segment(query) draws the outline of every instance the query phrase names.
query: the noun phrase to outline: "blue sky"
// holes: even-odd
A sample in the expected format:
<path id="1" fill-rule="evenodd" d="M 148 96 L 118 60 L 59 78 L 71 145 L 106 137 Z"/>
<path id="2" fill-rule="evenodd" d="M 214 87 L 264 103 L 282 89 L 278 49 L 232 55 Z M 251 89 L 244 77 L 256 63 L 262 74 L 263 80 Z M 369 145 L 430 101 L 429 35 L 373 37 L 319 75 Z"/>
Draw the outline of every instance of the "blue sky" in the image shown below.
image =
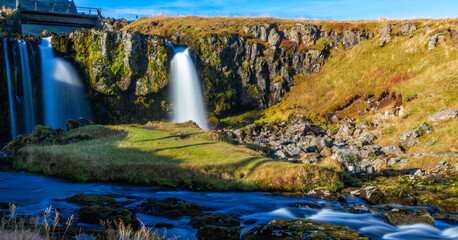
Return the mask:
<path id="1" fill-rule="evenodd" d="M 169 16 L 189 15 L 208 16 L 262 16 L 297 19 L 315 19 L 348 20 L 378 19 L 380 17 L 391 19 L 420 18 L 435 18 L 458 17 L 458 0 L 301 0 L 206 0 L 96 0 L 74 0 L 78 6 L 101 7 L 103 15 L 109 17 L 126 18 L 132 20 L 139 16 L 149 16 L 161 14 Z"/>

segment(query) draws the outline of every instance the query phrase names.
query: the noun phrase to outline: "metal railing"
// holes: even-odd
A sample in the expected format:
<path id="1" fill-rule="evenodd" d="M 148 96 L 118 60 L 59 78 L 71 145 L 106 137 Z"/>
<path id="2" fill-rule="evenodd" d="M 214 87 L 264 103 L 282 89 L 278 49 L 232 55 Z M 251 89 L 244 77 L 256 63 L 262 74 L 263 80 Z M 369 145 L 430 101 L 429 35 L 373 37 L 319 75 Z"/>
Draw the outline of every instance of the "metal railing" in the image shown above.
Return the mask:
<path id="1" fill-rule="evenodd" d="M 73 0 L 68 0 L 69 4 L 65 4 L 51 3 L 33 0 L 16 0 L 16 8 L 21 9 L 28 10 L 41 11 L 55 13 L 60 13 L 75 14 L 95 16 L 96 15 L 98 16 L 102 14 L 100 8 L 82 7 L 78 7 L 74 4 Z"/>

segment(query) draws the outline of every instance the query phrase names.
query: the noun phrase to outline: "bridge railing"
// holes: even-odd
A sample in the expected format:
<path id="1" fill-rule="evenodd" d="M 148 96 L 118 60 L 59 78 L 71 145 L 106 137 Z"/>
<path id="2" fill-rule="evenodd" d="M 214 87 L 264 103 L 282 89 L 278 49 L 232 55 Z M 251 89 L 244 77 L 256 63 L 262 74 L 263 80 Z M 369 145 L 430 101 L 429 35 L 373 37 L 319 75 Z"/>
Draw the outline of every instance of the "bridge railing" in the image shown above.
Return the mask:
<path id="1" fill-rule="evenodd" d="M 17 0 L 17 8 L 22 9 L 28 10 L 41 11 L 55 13 L 77 14 L 86 15 L 90 15 L 92 16 L 101 15 L 101 11 L 100 8 L 82 7 L 78 7 L 74 4 L 73 0 L 68 2 L 70 4 L 65 4 L 51 3 L 33 0 Z"/>

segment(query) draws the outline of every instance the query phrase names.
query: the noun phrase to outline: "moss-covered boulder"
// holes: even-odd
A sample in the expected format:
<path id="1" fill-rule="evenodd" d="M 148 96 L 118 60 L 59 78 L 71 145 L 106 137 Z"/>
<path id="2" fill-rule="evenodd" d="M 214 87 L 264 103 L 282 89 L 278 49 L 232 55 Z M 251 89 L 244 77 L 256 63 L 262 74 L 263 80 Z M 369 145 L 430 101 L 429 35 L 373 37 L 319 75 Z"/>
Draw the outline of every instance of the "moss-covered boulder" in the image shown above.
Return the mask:
<path id="1" fill-rule="evenodd" d="M 33 145 L 47 145 L 64 144 L 69 140 L 65 136 L 65 131 L 62 129 L 53 129 L 52 127 L 42 126 L 40 125 L 35 128 L 31 134 L 27 135 L 19 135 L 13 140 L 5 147 L 3 149 L 1 154 L 2 158 L 13 158 L 17 156 L 18 150 L 26 146 Z"/>
<path id="2" fill-rule="evenodd" d="M 136 218 L 136 213 L 132 210 L 121 208 L 114 209 L 108 206 L 98 205 L 88 205 L 78 210 L 78 221 L 82 223 L 86 223 L 95 224 L 108 221 L 110 223 L 120 223 L 122 222 L 125 226 L 130 225 L 134 229 L 138 229 L 140 226 L 140 221 Z"/>
<path id="3" fill-rule="evenodd" d="M 442 212 L 452 214 L 458 214 L 458 198 L 447 198 L 449 199 L 442 200 L 436 201 L 438 202 L 434 205 Z"/>
<path id="4" fill-rule="evenodd" d="M 218 214 L 214 214 L 208 213 L 209 214 L 205 214 L 194 216 L 191 221 L 191 225 L 195 228 L 197 228 L 208 225 L 219 226 L 232 227 L 236 227 L 240 226 L 240 218 L 233 214 L 224 214 L 222 213 Z"/>
<path id="5" fill-rule="evenodd" d="M 162 200 L 152 199 L 148 199 L 140 205 L 137 209 L 138 212 L 149 215 L 159 216 L 163 216 L 167 218 L 174 219 L 179 219 L 185 216 L 194 216 L 201 213 L 201 208 L 197 203 L 193 203 L 182 200 L 178 198 L 167 198 Z"/>
<path id="6" fill-rule="evenodd" d="M 272 221 L 265 225 L 261 225 L 254 228 L 242 235 L 242 240 L 253 240 L 257 239 L 270 240 L 293 240 L 316 239 L 355 239 L 364 240 L 369 239 L 361 233 L 348 228 L 326 223 L 320 223 L 307 219 L 290 220 L 280 219 Z"/>
<path id="7" fill-rule="evenodd" d="M 95 224 L 100 222 L 101 221 L 105 221 L 112 210 L 112 208 L 108 206 L 98 205 L 88 205 L 81 208 L 78 212 L 78 217 L 79 222 L 86 223 L 90 223 Z"/>
<path id="8" fill-rule="evenodd" d="M 82 205 L 113 205 L 118 203 L 116 200 L 110 197 L 91 194 L 79 194 L 66 199 L 65 200 L 65 201 Z"/>
<path id="9" fill-rule="evenodd" d="M 399 209 L 400 208 L 396 208 L 389 211 L 391 212 L 384 213 L 384 217 L 385 216 L 388 223 L 395 225 L 409 225 L 419 223 L 423 223 L 435 226 L 435 223 L 428 210 L 424 209 L 412 210 L 403 208 Z"/>
<path id="10" fill-rule="evenodd" d="M 196 235 L 197 240 L 198 239 L 213 240 L 239 240 L 241 232 L 240 228 L 236 227 L 229 227 L 215 226 L 212 225 L 208 226 L 204 226 L 199 229 Z"/>

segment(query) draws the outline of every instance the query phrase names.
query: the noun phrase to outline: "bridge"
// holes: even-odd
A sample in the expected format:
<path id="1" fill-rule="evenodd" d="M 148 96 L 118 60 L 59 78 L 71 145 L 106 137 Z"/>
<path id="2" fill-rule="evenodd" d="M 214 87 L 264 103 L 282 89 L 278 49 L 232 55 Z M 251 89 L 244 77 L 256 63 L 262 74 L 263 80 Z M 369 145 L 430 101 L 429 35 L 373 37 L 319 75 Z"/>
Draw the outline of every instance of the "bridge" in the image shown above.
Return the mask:
<path id="1" fill-rule="evenodd" d="M 16 8 L 18 12 L 18 32 L 23 34 L 32 35 L 38 35 L 45 30 L 46 30 L 56 33 L 62 33 L 72 31 L 83 28 L 95 28 L 101 16 L 101 12 L 100 8 L 80 7 L 76 6 L 72 0 L 64 0 L 67 4 L 62 4 L 51 1 L 46 2 L 34 0 L 16 0 Z"/>

